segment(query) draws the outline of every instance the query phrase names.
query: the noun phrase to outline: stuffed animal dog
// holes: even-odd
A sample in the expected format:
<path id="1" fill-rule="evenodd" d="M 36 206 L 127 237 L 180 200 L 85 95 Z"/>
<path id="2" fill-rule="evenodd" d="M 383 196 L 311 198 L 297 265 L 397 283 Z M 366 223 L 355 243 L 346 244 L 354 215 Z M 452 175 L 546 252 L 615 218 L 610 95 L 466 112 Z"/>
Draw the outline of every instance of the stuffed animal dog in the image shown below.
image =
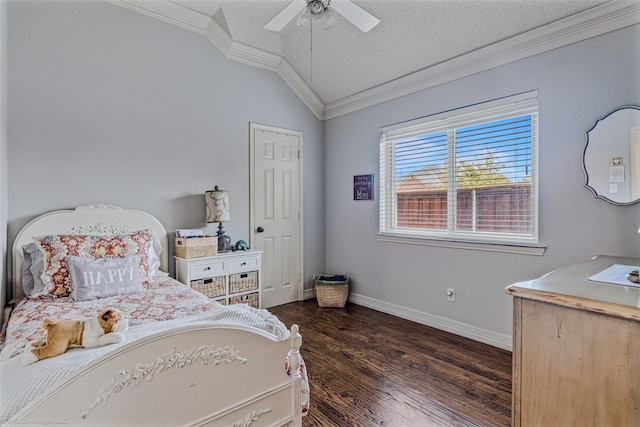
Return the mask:
<path id="1" fill-rule="evenodd" d="M 110 307 L 102 311 L 97 317 L 86 320 L 61 320 L 49 318 L 42 321 L 42 328 L 48 332 L 45 340 L 34 341 L 27 345 L 21 360 L 23 365 L 28 365 L 42 359 L 53 357 L 61 354 L 71 347 L 77 347 L 92 348 L 117 343 L 124 341 L 124 333 L 128 327 L 128 321 L 119 310 Z"/>

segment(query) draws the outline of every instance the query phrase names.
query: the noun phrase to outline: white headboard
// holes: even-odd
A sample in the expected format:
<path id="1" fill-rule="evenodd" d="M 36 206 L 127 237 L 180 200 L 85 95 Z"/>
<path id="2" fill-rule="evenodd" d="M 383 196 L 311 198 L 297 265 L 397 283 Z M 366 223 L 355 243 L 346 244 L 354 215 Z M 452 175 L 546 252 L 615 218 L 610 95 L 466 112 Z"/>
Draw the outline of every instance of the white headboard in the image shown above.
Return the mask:
<path id="1" fill-rule="evenodd" d="M 22 280 L 22 246 L 33 241 L 34 236 L 57 234 L 110 234 L 150 229 L 162 247 L 159 256 L 161 261 L 160 270 L 168 272 L 168 238 L 164 226 L 153 216 L 145 212 L 136 210 L 127 210 L 117 206 L 109 205 L 89 205 L 78 207 L 72 210 L 61 210 L 49 212 L 37 217 L 24 226 L 14 240 L 12 251 L 13 269 L 13 299 L 23 296 Z"/>

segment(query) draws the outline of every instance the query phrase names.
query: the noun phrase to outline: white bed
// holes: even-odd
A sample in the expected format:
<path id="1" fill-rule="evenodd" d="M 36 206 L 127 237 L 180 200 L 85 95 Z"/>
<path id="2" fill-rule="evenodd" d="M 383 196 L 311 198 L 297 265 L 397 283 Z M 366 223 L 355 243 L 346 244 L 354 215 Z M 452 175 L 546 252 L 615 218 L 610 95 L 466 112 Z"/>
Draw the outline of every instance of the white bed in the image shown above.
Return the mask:
<path id="1" fill-rule="evenodd" d="M 167 426 L 198 425 L 253 426 L 300 426 L 302 417 L 308 407 L 308 385 L 304 363 L 299 352 L 302 339 L 295 324 L 289 330 L 274 316 L 265 310 L 254 309 L 243 304 L 223 307 L 168 277 L 155 276 L 142 292 L 111 296 L 92 301 L 72 302 L 68 298 L 46 299 L 24 298 L 22 282 L 22 248 L 36 236 L 73 234 L 82 235 L 114 235 L 144 230 L 152 231 L 161 271 L 168 271 L 167 232 L 159 221 L 147 213 L 110 206 L 96 205 L 44 214 L 27 224 L 16 237 L 13 247 L 13 293 L 16 304 L 3 337 L 0 367 L 0 400 L 2 404 L 1 424 L 37 425 L 41 424 Z M 90 313 L 107 305 L 119 307 L 132 322 L 123 342 L 93 349 L 76 348 L 56 357 L 41 360 L 29 366 L 22 366 L 20 354 L 25 344 L 37 334 L 33 325 L 46 316 L 75 316 L 79 313 Z"/>

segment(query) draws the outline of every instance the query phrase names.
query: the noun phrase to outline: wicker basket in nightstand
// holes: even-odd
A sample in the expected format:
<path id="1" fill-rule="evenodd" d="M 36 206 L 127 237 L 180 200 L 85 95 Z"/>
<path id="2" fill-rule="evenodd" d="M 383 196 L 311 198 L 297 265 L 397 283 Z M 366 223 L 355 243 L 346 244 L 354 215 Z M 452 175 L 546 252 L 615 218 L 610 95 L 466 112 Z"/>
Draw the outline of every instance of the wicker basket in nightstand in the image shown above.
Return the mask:
<path id="1" fill-rule="evenodd" d="M 224 296 L 226 292 L 225 287 L 225 276 L 216 276 L 216 277 L 194 280 L 190 281 L 191 288 L 201 293 L 210 298 L 214 298 Z"/>
<path id="2" fill-rule="evenodd" d="M 229 274 L 229 293 L 236 293 L 249 291 L 258 289 L 258 271 L 251 271 L 253 272 Z"/>
<path id="3" fill-rule="evenodd" d="M 259 295 L 258 291 L 253 293 L 236 296 L 229 297 L 229 304 L 235 304 L 244 303 L 249 305 L 255 308 L 259 308 Z"/>

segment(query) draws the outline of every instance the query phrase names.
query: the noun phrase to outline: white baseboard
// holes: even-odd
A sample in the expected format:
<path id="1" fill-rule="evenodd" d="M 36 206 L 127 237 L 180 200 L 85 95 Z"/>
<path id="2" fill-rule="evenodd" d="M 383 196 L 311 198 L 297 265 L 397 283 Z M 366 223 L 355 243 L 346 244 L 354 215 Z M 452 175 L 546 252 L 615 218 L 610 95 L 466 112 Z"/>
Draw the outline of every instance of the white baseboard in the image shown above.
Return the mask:
<path id="1" fill-rule="evenodd" d="M 369 308 L 441 330 L 480 342 L 512 352 L 512 336 L 508 335 L 500 334 L 471 325 L 416 310 L 371 298 L 353 293 L 349 293 L 348 302 Z M 314 289 L 304 289 L 304 300 L 315 298 L 315 294 Z"/>
<path id="2" fill-rule="evenodd" d="M 457 335 L 510 351 L 512 351 L 512 337 L 509 335 L 500 334 L 471 325 L 449 319 L 401 306 L 378 300 L 357 294 L 351 293 L 348 299 L 349 302 L 412 321 Z"/>
<path id="3" fill-rule="evenodd" d="M 306 300 L 315 298 L 315 293 L 314 289 L 304 289 L 304 292 L 303 299 Z"/>

